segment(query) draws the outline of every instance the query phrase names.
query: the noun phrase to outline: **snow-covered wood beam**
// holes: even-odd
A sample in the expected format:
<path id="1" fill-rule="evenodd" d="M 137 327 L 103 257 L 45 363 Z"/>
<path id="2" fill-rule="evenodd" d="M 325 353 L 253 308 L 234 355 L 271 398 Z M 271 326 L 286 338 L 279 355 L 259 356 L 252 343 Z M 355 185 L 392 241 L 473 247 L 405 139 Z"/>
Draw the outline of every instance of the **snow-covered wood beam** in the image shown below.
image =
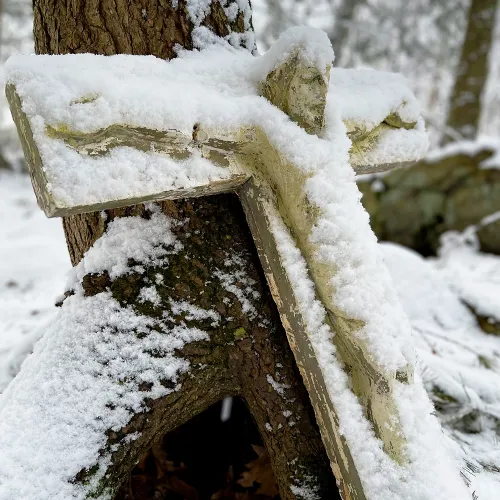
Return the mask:
<path id="1" fill-rule="evenodd" d="M 240 169 L 233 159 L 233 152 L 239 147 L 236 143 L 229 141 L 209 141 L 205 144 L 197 141 L 195 131 L 191 137 L 174 129 L 161 131 L 139 127 L 131 127 L 124 125 L 114 125 L 92 132 L 71 131 L 64 127 L 55 127 L 47 125 L 45 132 L 48 138 L 62 142 L 82 156 L 96 157 L 105 155 L 115 148 L 124 147 L 146 152 L 153 150 L 177 161 L 188 160 L 194 155 L 199 154 L 217 166 L 219 176 L 202 177 L 199 181 L 194 180 L 184 185 L 169 185 L 157 190 L 153 184 L 149 192 L 144 192 L 137 196 L 117 197 L 90 204 L 84 202 L 71 204 L 59 199 L 52 189 L 55 181 L 46 173 L 28 118 L 22 110 L 22 104 L 14 85 L 7 85 L 6 93 L 14 120 L 17 126 L 26 159 L 30 167 L 30 173 L 35 193 L 39 204 L 48 217 L 61 217 L 73 214 L 121 207 L 144 202 L 191 197 L 197 197 L 232 191 L 248 180 L 249 176 Z"/>
<path id="2" fill-rule="evenodd" d="M 259 255 L 291 347 L 306 384 L 327 451 L 345 500 L 376 499 L 371 468 L 399 483 L 397 488 L 446 489 L 428 464 L 427 444 L 435 439 L 435 427 L 423 426 L 428 419 L 425 393 L 413 381 L 413 359 L 408 346 L 409 324 L 397 301 L 359 197 L 350 162 L 358 172 L 376 171 L 416 161 L 426 149 L 427 140 L 415 101 L 401 78 L 379 73 L 331 69 L 333 55 L 325 34 L 302 28 L 290 31 L 262 58 L 218 47 L 169 62 L 133 56 L 103 58 L 90 55 L 16 58 L 8 63 L 8 96 L 30 168 L 39 203 L 49 216 L 77 213 L 147 201 L 192 197 L 235 189 L 242 201 Z M 412 411 L 411 424 L 400 415 Z M 371 454 L 370 464 L 363 463 L 363 453 Z"/>
<path id="3" fill-rule="evenodd" d="M 413 97 L 400 77 L 372 71 L 332 70 L 333 81 L 329 83 L 330 65 L 323 61 L 324 71 L 319 71 L 296 46 L 282 62 L 278 52 L 284 47 L 279 43 L 264 57 L 246 65 L 247 70 L 262 74 L 254 90 L 243 97 L 237 93 L 227 96 L 224 105 L 232 104 L 239 118 L 232 128 L 222 122 L 214 126 L 215 110 L 200 116 L 204 117 L 186 129 L 171 120 L 154 119 L 156 98 L 145 102 L 141 117 L 131 117 L 124 99 L 115 111 L 117 123 L 107 120 L 87 121 L 83 130 L 78 116 L 92 116 L 96 108 L 106 117 L 109 110 L 100 107 L 100 101 L 107 99 L 96 90 L 79 92 L 73 76 L 87 74 L 100 69 L 103 78 L 120 64 L 115 58 L 109 58 L 109 65 L 94 56 L 60 56 L 48 60 L 42 55 L 34 65 L 31 57 L 12 58 L 9 64 L 11 75 L 5 91 L 20 136 L 39 204 L 49 218 L 131 205 L 139 202 L 208 195 L 232 190 L 250 178 L 233 156 L 249 142 L 264 136 L 258 121 L 243 106 L 252 107 L 259 92 L 310 134 L 317 134 L 328 140 L 328 131 L 335 115 L 340 114 L 352 143 L 350 150 L 351 165 L 358 173 L 369 173 L 409 165 L 418 160 L 426 146 L 426 140 Z M 127 171 L 129 185 L 116 189 L 104 189 L 103 184 L 113 183 L 113 171 L 106 177 L 105 168 L 112 170 L 121 160 L 112 154 L 116 148 L 130 148 L 147 154 L 142 156 L 144 165 L 154 156 L 163 178 L 149 183 L 143 182 L 145 176 L 152 178 L 156 175 L 139 168 Z M 48 85 L 56 85 L 60 93 L 71 98 L 63 98 L 55 116 L 44 101 Z M 181 171 L 192 168 L 199 158 L 208 160 L 213 168 L 196 168 L 205 174 L 191 179 Z M 34 70 L 40 80 L 39 87 L 26 92 L 26 81 Z M 173 101 L 171 108 L 185 114 L 189 105 L 182 97 L 180 106 Z M 148 85 L 146 72 L 140 86 L 154 94 L 159 91 L 154 84 Z M 394 94 L 382 103 L 371 103 L 386 89 Z M 158 60 L 150 69 L 160 77 L 162 61 Z M 178 92 L 178 87 L 165 83 L 163 93 Z M 85 184 L 85 196 L 69 192 L 84 187 L 78 184 Z M 135 88 L 130 84 L 120 82 L 132 93 Z M 89 171 L 83 183 L 82 170 Z M 354 97 L 345 97 L 354 88 Z M 61 155 L 69 160 L 62 163 Z M 100 169 L 102 174 L 91 172 Z"/>

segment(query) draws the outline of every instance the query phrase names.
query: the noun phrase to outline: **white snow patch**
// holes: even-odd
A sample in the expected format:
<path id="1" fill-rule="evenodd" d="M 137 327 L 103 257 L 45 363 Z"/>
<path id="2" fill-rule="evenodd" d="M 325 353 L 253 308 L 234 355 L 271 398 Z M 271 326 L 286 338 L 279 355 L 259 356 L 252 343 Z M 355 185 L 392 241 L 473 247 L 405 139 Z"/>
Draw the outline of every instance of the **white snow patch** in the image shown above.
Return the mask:
<path id="1" fill-rule="evenodd" d="M 500 220 L 500 211 L 498 211 L 496 212 L 491 214 L 485 217 L 481 220 L 479 225 L 482 226 L 488 225 Z"/>
<path id="2" fill-rule="evenodd" d="M 183 245 L 174 237 L 170 230 L 172 221 L 162 213 L 153 213 L 149 220 L 136 217 L 125 217 L 117 219 L 110 224 L 106 232 L 106 238 L 99 238 L 90 250 L 86 253 L 85 258 L 73 270 L 74 279 L 81 281 L 85 275 L 107 271 L 112 279 L 127 273 L 134 271 L 134 267 L 130 267 L 129 262 L 132 258 L 141 267 L 147 266 L 156 267 L 168 264 L 168 254 L 177 253 Z"/>
<path id="3" fill-rule="evenodd" d="M 204 20 L 211 10 L 212 0 L 186 0 L 186 4 L 187 10 L 194 27 L 192 31 L 192 38 L 194 47 L 198 49 L 204 49 L 215 44 L 220 45 L 228 43 L 234 47 L 239 47 L 243 46 L 254 52 L 256 43 L 255 36 L 251 23 L 251 18 L 252 12 L 249 0 L 233 0 L 227 5 L 227 0 L 217 0 L 222 6 L 230 22 L 235 21 L 239 13 L 243 12 L 243 23 L 244 29 L 243 33 L 237 32 L 231 32 L 225 37 L 216 36 L 213 31 L 201 25 Z M 178 0 L 175 0 L 175 7 L 177 7 Z"/>
<path id="4" fill-rule="evenodd" d="M 404 120 L 409 123 L 419 121 L 421 114 L 420 105 L 411 90 L 408 82 L 403 75 L 373 70 L 346 69 L 336 68 L 331 73 L 329 98 L 327 104 L 339 110 L 342 119 L 361 124 L 368 130 L 372 130 L 385 120 L 389 115 L 396 113 Z"/>
<path id="5" fill-rule="evenodd" d="M 125 443 L 129 443 L 134 441 L 138 439 L 141 435 L 141 433 L 139 432 L 133 432 L 135 433 L 127 434 L 123 440 Z"/>
<path id="6" fill-rule="evenodd" d="M 290 489 L 295 496 L 302 499 L 307 500 L 317 500 L 320 498 L 316 491 L 313 489 L 306 486 L 302 486 L 292 485 L 291 484 Z"/>
<path id="7" fill-rule="evenodd" d="M 210 13 L 212 0 L 186 0 L 186 8 L 192 22 L 195 26 L 199 26 L 206 16 Z"/>
<path id="8" fill-rule="evenodd" d="M 138 298 L 139 302 L 149 302 L 158 307 L 161 303 L 161 298 L 155 286 L 151 286 L 149 287 L 143 287 L 140 291 Z"/>
<path id="9" fill-rule="evenodd" d="M 258 316 L 258 312 L 255 308 L 251 299 L 258 298 L 259 294 L 254 288 L 255 282 L 253 279 L 249 278 L 244 269 L 244 261 L 237 254 L 233 254 L 225 260 L 224 265 L 228 268 L 224 270 L 218 269 L 213 273 L 220 281 L 225 290 L 235 295 L 242 307 L 242 311 L 252 320 Z"/>
<path id="10" fill-rule="evenodd" d="M 376 438 L 359 402 L 349 388 L 347 377 L 336 357 L 332 339 L 332 333 L 325 322 L 326 311 L 315 297 L 314 285 L 309 278 L 306 263 L 286 228 L 278 218 L 272 221 L 271 229 L 278 243 L 278 250 L 291 281 L 294 293 L 298 300 L 301 314 L 305 319 L 305 326 L 327 384 L 330 395 L 338 411 L 340 430 L 348 443 L 368 498 L 372 500 L 385 500 L 390 497 L 411 500 L 433 498 L 442 500 L 470 498 L 469 494 L 458 473 L 458 457 L 451 457 L 448 444 L 444 438 L 436 418 L 431 414 L 433 409 L 417 377 L 416 383 L 409 386 L 398 383 L 396 398 L 402 425 L 408 440 L 407 452 L 410 460 L 408 466 L 399 466 L 384 453 L 381 442 Z"/>
<path id="11" fill-rule="evenodd" d="M 57 312 L 55 304 L 64 287 L 67 272 L 70 268 L 70 262 L 61 222 L 55 219 L 47 219 L 39 209 L 28 177 L 1 171 L 0 176 L 0 365 L 0 393 L 4 389 L 17 373 L 25 357 L 29 354 L 48 323 L 54 318 Z"/>
<path id="12" fill-rule="evenodd" d="M 475 309 L 479 315 L 490 317 L 500 322 L 500 261 L 497 256 L 489 254 L 480 254 L 478 250 L 479 246 L 475 232 L 476 227 L 472 227 L 463 233 L 449 232 L 442 236 L 441 243 L 442 245 L 439 252 L 440 259 L 436 261 L 436 265 L 446 279 L 451 285 L 456 294 Z M 494 219 L 495 214 L 490 217 L 490 221 Z"/>
<path id="13" fill-rule="evenodd" d="M 266 379 L 267 381 L 271 386 L 280 396 L 285 397 L 285 390 L 291 387 L 287 384 L 284 384 L 276 381 L 270 374 L 266 374 Z"/>
<path id="14" fill-rule="evenodd" d="M 500 338 L 481 332 L 474 316 L 462 300 L 475 298 L 474 304 L 479 305 L 483 297 L 489 307 L 488 312 L 495 317 L 500 316 L 500 304 L 494 304 L 491 299 L 500 296 L 500 285 L 497 268 L 500 264 L 500 257 L 480 253 L 472 248 L 468 239 L 455 233 L 444 238 L 444 245 L 438 258 L 424 259 L 416 253 L 398 245 L 385 243 L 382 247 L 398 293 L 408 314 L 414 331 L 421 375 L 431 396 L 436 399 L 435 388 L 456 400 L 449 404 L 449 410 L 437 412 L 447 436 L 454 441 L 457 453 L 462 457 L 464 474 L 471 482 L 470 490 L 475 491 L 480 500 L 489 500 L 500 496 L 500 474 L 492 472 L 500 469 L 500 449 L 494 444 L 498 442 L 497 424 L 500 417 Z M 465 460 L 478 470 L 470 475 L 465 465 Z M 485 297 L 481 292 L 484 288 L 490 295 Z M 464 426 L 462 420 L 470 422 Z"/>
<path id="15" fill-rule="evenodd" d="M 172 312 L 176 315 L 181 315 L 179 314 L 185 313 L 185 319 L 189 321 L 196 320 L 201 321 L 199 320 L 212 319 L 212 326 L 217 326 L 220 321 L 220 314 L 213 310 L 206 310 L 185 301 L 177 301 L 169 300 Z"/>
<path id="16" fill-rule="evenodd" d="M 429 152 L 425 158 L 427 162 L 438 162 L 449 157 L 459 155 L 474 156 L 478 154 L 482 151 L 489 150 L 493 152 L 492 156 L 481 163 L 481 168 L 500 168 L 500 139 L 496 137 L 485 136 L 483 135 L 474 140 L 465 140 L 452 142 L 443 147 L 434 149 Z"/>
<path id="17" fill-rule="evenodd" d="M 329 39 L 325 32 L 312 28 L 304 26 L 298 26 L 286 30 L 261 59 L 260 69 L 260 80 L 263 81 L 269 73 L 275 69 L 287 59 L 294 51 L 298 51 L 298 54 L 304 64 L 315 68 L 324 73 L 327 67 L 332 65 L 334 60 L 334 53 Z"/>
<path id="18" fill-rule="evenodd" d="M 426 154 L 429 144 L 428 139 L 423 120 L 419 120 L 416 126 L 412 129 L 408 130 L 404 129 L 388 128 L 382 130 L 374 147 L 368 151 L 364 152 L 362 160 L 362 165 L 377 165 L 392 164 L 418 161 Z"/>
<path id="19" fill-rule="evenodd" d="M 118 430 L 128 423 L 133 413 L 143 411 L 145 398 L 157 398 L 172 392 L 161 384 L 162 379 L 177 382 L 179 375 L 189 370 L 189 362 L 174 355 L 185 343 L 208 338 L 206 333 L 183 325 L 168 327 L 162 320 L 140 315 L 130 307 L 123 308 L 107 291 L 85 298 L 81 282 L 84 268 L 94 272 L 106 270 L 115 276 L 128 271 L 119 263 L 128 256 L 143 259 L 145 264 L 158 262 L 165 255 L 156 251 L 156 244 L 168 245 L 171 253 L 179 248 L 170 230 L 170 221 L 163 214 L 154 214 L 150 220 L 133 218 L 111 221 L 107 231 L 87 253 L 78 269 L 79 278 L 73 285 L 74 295 L 66 299 L 60 312 L 35 348 L 35 354 L 26 359 L 19 374 L 0 397 L 0 500 L 17 498 L 43 500 L 86 498 L 89 490 L 96 487 L 110 458 L 110 450 L 106 452 L 107 430 Z M 87 489 L 70 481 L 80 470 L 91 467 L 98 464 L 99 470 L 90 477 Z M 140 390 L 143 383 L 151 384 L 150 391 Z M 143 240 L 140 249 L 130 243 Z M 124 230 L 121 239 L 116 235 Z"/>

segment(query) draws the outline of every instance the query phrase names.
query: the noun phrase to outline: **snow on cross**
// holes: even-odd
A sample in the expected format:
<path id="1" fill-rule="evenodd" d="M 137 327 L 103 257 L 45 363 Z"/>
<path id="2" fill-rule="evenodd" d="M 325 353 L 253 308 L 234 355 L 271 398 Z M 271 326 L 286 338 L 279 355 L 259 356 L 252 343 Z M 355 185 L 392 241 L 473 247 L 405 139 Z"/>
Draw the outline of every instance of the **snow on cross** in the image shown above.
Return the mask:
<path id="1" fill-rule="evenodd" d="M 8 80 L 7 95 L 25 152 L 38 202 L 48 216 L 63 216 L 157 200 L 185 198 L 235 190 L 241 199 L 273 297 L 312 402 L 331 463 L 344 499 L 435 499 L 466 498 L 466 489 L 442 442 L 440 429 L 420 381 L 414 381 L 410 326 L 398 302 L 357 190 L 354 173 L 385 170 L 417 161 L 427 149 L 427 139 L 417 104 L 403 77 L 379 72 L 332 69 L 333 53 L 326 34 L 306 27 L 288 30 L 268 53 L 258 58 L 246 52 L 218 46 L 198 52 L 183 52 L 170 63 L 153 57 L 80 55 L 16 57 L 7 62 Z M 0 412 L 8 413 L 8 400 Z M 0 484 L 6 480 L 0 471 Z"/>

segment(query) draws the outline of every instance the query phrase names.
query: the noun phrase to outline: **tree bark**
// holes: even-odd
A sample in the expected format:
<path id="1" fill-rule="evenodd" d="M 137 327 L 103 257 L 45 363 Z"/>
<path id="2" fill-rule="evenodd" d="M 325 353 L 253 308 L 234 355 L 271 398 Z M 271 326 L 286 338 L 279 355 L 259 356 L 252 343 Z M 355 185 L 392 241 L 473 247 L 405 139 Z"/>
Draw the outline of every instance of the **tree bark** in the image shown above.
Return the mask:
<path id="1" fill-rule="evenodd" d="M 167 432 L 180 425 L 225 396 L 240 395 L 247 401 L 270 456 L 282 499 L 296 498 L 290 486 L 311 486 L 319 499 L 338 495 L 323 444 L 313 417 L 307 393 L 297 370 L 274 304 L 267 288 L 241 207 L 235 195 L 221 195 L 216 197 L 163 203 L 159 205 L 164 213 L 180 222 L 174 231 L 184 245 L 183 251 L 171 258 L 168 268 L 153 270 L 164 277 L 160 295 L 207 309 L 215 309 L 225 318 L 223 327 L 215 331 L 201 321 L 191 323 L 209 334 L 211 340 L 187 344 L 180 354 L 190 361 L 193 370 L 183 378 L 181 388 L 164 398 L 150 401 L 148 412 L 135 415 L 126 429 L 108 434 L 108 453 L 112 453 L 112 464 L 101 486 L 102 490 L 115 490 L 126 477 L 141 455 Z M 89 52 L 108 55 L 120 53 L 148 55 L 170 59 L 176 56 L 176 45 L 190 50 L 197 45 L 193 37 L 194 25 L 189 15 L 186 0 L 175 2 L 164 0 L 34 0 L 34 27 L 36 52 L 54 54 Z M 77 264 L 114 218 L 126 216 L 148 217 L 148 210 L 141 204 L 124 209 L 108 210 L 105 218 L 97 212 L 67 217 L 62 221 L 73 266 Z M 138 300 L 139 290 L 149 282 L 147 273 L 134 273 L 111 281 L 107 275 L 89 275 L 83 280 L 86 293 L 91 295 L 109 289 L 124 307 L 132 307 L 143 314 L 156 315 L 162 312 L 147 307 Z M 230 255 L 238 255 L 240 265 L 252 279 L 259 296 L 252 299 L 254 309 L 260 313 L 252 318 L 243 309 L 236 296 L 212 278 Z M 219 37 L 248 30 L 241 12 L 230 22 L 219 1 L 213 1 L 210 11 L 201 23 Z M 126 435 L 140 432 L 140 438 L 116 449 Z M 84 484 L 92 470 L 83 470 L 75 480 Z M 274 390 L 270 378 L 287 388 L 283 392 Z M 284 413 L 291 412 L 297 425 L 289 426 Z M 244 44 L 253 51 L 252 38 L 242 39 Z"/>
<path id="2" fill-rule="evenodd" d="M 488 77 L 488 57 L 491 49 L 495 22 L 495 17 L 498 0 L 472 0 L 469 11 L 467 29 L 462 48 L 459 62 L 456 71 L 456 77 L 450 100 L 450 106 L 447 121 L 447 128 L 454 130 L 465 139 L 473 140 L 477 134 L 481 110 L 481 97 Z M 453 137 L 445 136 L 442 142 L 447 143 L 452 141 Z"/>

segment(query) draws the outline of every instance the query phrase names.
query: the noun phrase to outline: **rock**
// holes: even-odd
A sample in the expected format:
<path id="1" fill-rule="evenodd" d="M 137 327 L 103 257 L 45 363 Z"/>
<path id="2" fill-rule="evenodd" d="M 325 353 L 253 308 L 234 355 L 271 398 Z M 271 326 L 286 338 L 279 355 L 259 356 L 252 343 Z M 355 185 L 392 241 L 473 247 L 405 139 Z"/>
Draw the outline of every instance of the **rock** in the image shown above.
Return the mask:
<path id="1" fill-rule="evenodd" d="M 362 203 L 370 215 L 372 228 L 380 240 L 395 242 L 414 249 L 424 255 L 434 255 L 439 247 L 440 236 L 445 232 L 451 230 L 461 231 L 472 225 L 479 225 L 484 218 L 500 210 L 500 170 L 492 167 L 485 168 L 482 164 L 494 154 L 493 149 L 483 148 L 473 154 L 457 153 L 436 161 L 425 160 L 407 168 L 394 171 L 376 179 L 360 179 L 358 186 L 363 195 Z M 500 254 L 500 220 L 478 226 L 478 236 L 482 250 L 489 253 Z M 382 181 L 383 189 L 379 188 Z"/>

